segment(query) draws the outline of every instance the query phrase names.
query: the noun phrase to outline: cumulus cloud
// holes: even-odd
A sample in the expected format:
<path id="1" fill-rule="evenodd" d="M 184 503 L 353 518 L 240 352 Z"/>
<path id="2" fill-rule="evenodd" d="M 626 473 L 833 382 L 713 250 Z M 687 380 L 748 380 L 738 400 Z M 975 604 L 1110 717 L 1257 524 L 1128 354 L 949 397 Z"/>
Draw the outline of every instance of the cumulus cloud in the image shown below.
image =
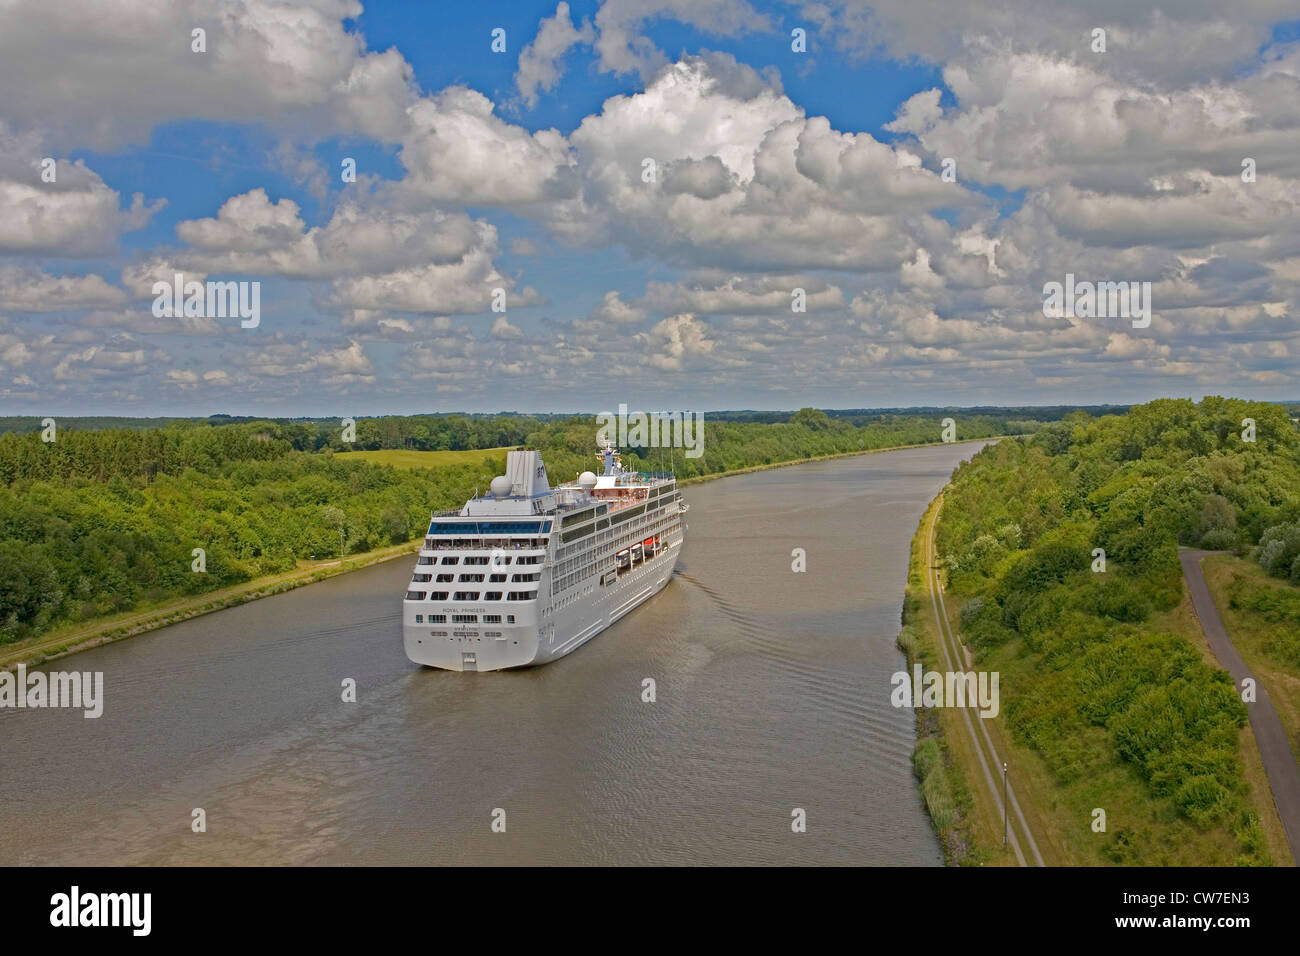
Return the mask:
<path id="1" fill-rule="evenodd" d="M 756 271 L 807 268 L 878 270 L 897 268 L 913 251 L 914 235 L 947 231 L 947 225 L 929 214 L 936 207 L 980 206 L 985 200 L 923 168 L 919 155 L 879 142 L 867 134 L 840 134 L 822 117 L 807 118 L 772 75 L 763 75 L 724 53 L 686 58 L 661 70 L 643 92 L 609 99 L 599 113 L 586 117 L 571 137 L 581 189 L 575 200 L 556 203 L 544 212 L 553 231 L 574 244 L 612 241 L 674 263 Z"/>
<path id="2" fill-rule="evenodd" d="M 6 100 L 4 114 L 22 129 L 39 128 L 63 148 L 86 146 L 111 148 L 145 140 L 156 125 L 179 119 L 274 123 L 282 132 L 292 128 L 315 134 L 352 133 L 395 142 L 406 125 L 405 108 L 414 97 L 409 66 L 397 51 L 366 52 L 363 37 L 344 28 L 344 18 L 355 19 L 363 12 L 357 0 L 200 0 L 184 4 L 160 4 L 147 0 L 120 0 L 109 5 L 92 0 L 66 0 L 55 5 L 37 0 L 18 0 L 0 5 L 0 89 L 24 91 Z M 206 30 L 206 52 L 193 52 L 193 29 Z M 57 63 L 57 79 L 49 70 Z"/>
<path id="3" fill-rule="evenodd" d="M 403 138 L 399 158 L 408 173 L 403 183 L 404 190 L 437 202 L 490 206 L 533 203 L 572 194 L 573 180 L 567 173 L 572 162 L 565 137 L 552 128 L 531 133 L 496 116 L 494 103 L 480 92 L 458 85 L 421 100 L 409 109 L 409 127 Z"/>
<path id="4" fill-rule="evenodd" d="M 121 208 L 121 196 L 81 160 L 70 161 L 51 154 L 43 138 L 33 133 L 11 133 L 0 118 L 0 253 L 57 255 L 67 257 L 80 257 L 112 252 L 121 233 L 141 228 L 166 204 L 162 199 L 148 204 L 140 193 L 135 194 L 126 210 Z"/>
<path id="5" fill-rule="evenodd" d="M 745 0 L 606 0 L 598 10 L 595 19 L 597 38 L 595 45 L 601 69 L 619 74 L 635 73 L 646 79 L 666 63 L 667 59 L 641 31 L 643 23 L 661 18 L 671 19 L 717 36 L 738 36 L 752 32 L 766 32 L 772 29 L 772 22 Z"/>
<path id="6" fill-rule="evenodd" d="M 530 106 L 536 105 L 540 91 L 552 91 L 558 83 L 561 75 L 560 61 L 571 48 L 579 43 L 592 44 L 595 34 L 590 22 L 584 22 L 580 30 L 575 27 L 570 17 L 569 4 L 560 0 L 553 17 L 542 20 L 536 38 L 521 51 L 515 81 L 521 97 Z"/>
<path id="7" fill-rule="evenodd" d="M 68 311 L 120 304 L 126 301 L 127 295 L 123 290 L 95 274 L 76 276 L 54 276 L 37 270 L 12 267 L 0 267 L 0 310 L 38 313 Z"/>

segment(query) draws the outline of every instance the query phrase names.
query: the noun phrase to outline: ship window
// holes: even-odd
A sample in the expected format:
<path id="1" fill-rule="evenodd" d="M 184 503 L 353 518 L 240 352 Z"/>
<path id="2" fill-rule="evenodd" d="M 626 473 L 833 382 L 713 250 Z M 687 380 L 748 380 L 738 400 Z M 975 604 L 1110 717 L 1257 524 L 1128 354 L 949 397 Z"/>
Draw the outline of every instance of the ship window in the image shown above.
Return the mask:
<path id="1" fill-rule="evenodd" d="M 446 624 L 446 615 L 440 614 L 438 615 L 428 615 L 428 623 Z"/>
<path id="2" fill-rule="evenodd" d="M 423 615 L 418 613 L 415 617 L 415 623 L 423 623 Z"/>
<path id="3" fill-rule="evenodd" d="M 489 583 L 504 583 L 507 579 L 507 574 L 493 574 L 489 576 Z"/>
<path id="4" fill-rule="evenodd" d="M 430 592 L 429 600 L 434 601 L 445 601 L 448 597 L 448 592 L 441 591 Z"/>
<path id="5" fill-rule="evenodd" d="M 464 565 L 486 565 L 490 559 L 486 556 L 467 556 L 464 560 Z"/>
<path id="6" fill-rule="evenodd" d="M 511 577 L 512 582 L 532 582 L 537 581 L 541 578 L 539 573 L 535 573 L 531 574 L 515 574 Z"/>
<path id="7" fill-rule="evenodd" d="M 484 580 L 484 574 L 461 574 L 459 578 L 459 582 L 480 583 Z"/>
<path id="8" fill-rule="evenodd" d="M 507 623 L 515 623 L 515 616 L 513 615 L 507 615 Z"/>
<path id="9" fill-rule="evenodd" d="M 488 624 L 501 624 L 501 615 L 484 615 L 483 619 L 483 623 Z"/>
<path id="10" fill-rule="evenodd" d="M 420 556 L 417 563 L 420 565 L 433 565 L 437 563 L 437 558 L 432 556 Z"/>
<path id="11" fill-rule="evenodd" d="M 421 601 L 425 599 L 426 593 L 421 591 L 407 590 L 405 598 L 406 600 Z"/>
<path id="12" fill-rule="evenodd" d="M 488 601 L 498 601 L 502 599 L 502 592 L 498 591 L 490 591 L 485 593 L 484 599 Z"/>
<path id="13" fill-rule="evenodd" d="M 432 575 L 427 573 L 423 574 L 415 574 L 413 577 L 413 581 L 417 583 L 425 583 L 432 580 Z"/>
<path id="14" fill-rule="evenodd" d="M 443 557 L 441 561 L 441 565 L 455 565 L 459 563 L 460 559 L 457 555 L 457 557 Z"/>
<path id="15" fill-rule="evenodd" d="M 537 591 L 522 592 L 509 592 L 507 599 L 517 601 L 530 600 L 535 599 L 537 595 Z"/>
<path id="16" fill-rule="evenodd" d="M 542 522 L 470 521 L 468 522 L 456 522 L 434 523 L 429 528 L 429 535 L 455 535 L 464 536 L 475 535 L 480 536 L 491 535 L 535 534 L 546 530 Z"/>
<path id="17" fill-rule="evenodd" d="M 452 617 L 452 624 L 461 624 L 478 623 L 478 616 L 470 614 L 457 615 L 453 614 Z"/>
<path id="18" fill-rule="evenodd" d="M 480 595 L 479 592 L 473 592 L 463 591 L 461 592 L 456 592 L 453 599 L 457 601 L 474 601 L 479 600 Z"/>

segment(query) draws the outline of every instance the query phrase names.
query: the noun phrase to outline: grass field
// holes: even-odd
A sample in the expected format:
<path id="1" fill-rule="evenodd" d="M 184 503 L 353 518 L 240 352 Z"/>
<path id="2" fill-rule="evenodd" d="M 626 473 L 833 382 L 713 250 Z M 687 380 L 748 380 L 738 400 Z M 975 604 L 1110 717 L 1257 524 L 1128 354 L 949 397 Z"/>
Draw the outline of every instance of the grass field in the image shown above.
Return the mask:
<path id="1" fill-rule="evenodd" d="M 466 450 L 426 451 L 399 449 L 348 452 L 338 454 L 340 458 L 365 460 L 372 463 L 410 469 L 462 464 L 480 464 L 486 459 L 491 459 L 499 470 L 504 471 L 506 453 L 518 446 L 507 446 L 498 448 Z"/>

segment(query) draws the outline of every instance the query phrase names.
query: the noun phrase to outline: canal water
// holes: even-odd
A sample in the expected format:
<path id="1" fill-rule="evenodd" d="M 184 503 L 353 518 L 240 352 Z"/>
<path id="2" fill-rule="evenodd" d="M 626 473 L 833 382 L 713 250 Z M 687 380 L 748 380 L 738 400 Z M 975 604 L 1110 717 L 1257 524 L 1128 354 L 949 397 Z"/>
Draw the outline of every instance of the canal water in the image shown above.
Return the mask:
<path id="1" fill-rule="evenodd" d="M 939 865 L 943 860 L 911 775 L 914 714 L 889 705 L 890 675 L 905 665 L 895 646 L 911 539 L 926 505 L 978 443 L 891 452 L 764 471 L 686 487 L 688 537 L 673 580 L 659 596 L 565 659 L 534 670 L 466 675 L 422 669 L 404 658 L 399 605 L 415 559 L 404 558 L 49 663 L 41 669 L 104 672 L 104 716 L 85 720 L 80 710 L 0 710 L 0 864 L 767 864 Z M 806 552 L 806 573 L 792 572 L 794 548 Z M 358 701 L 342 701 L 342 683 L 354 679 Z M 195 808 L 205 811 L 206 833 L 191 830 Z M 794 809 L 806 813 L 806 832 L 792 832 Z M 654 681 L 654 702 L 643 700 L 646 678 Z"/>

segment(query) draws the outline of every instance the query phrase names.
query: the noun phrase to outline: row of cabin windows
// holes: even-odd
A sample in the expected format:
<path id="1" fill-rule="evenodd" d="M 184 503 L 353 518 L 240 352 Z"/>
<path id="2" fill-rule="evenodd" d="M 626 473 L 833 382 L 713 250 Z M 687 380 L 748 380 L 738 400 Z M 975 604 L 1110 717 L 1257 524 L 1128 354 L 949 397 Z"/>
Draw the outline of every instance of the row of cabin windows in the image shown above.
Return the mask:
<path id="1" fill-rule="evenodd" d="M 468 538 L 440 538 L 436 536 L 426 536 L 424 546 L 425 550 L 462 550 L 472 548 L 523 550 L 544 549 L 548 546 L 549 538 L 513 539 L 508 541 L 500 539 Z"/>
<path id="2" fill-rule="evenodd" d="M 498 554 L 494 564 L 489 556 L 468 556 L 464 558 L 464 565 L 471 566 L 485 566 L 491 564 L 495 567 L 500 567 L 513 563 L 521 565 L 537 565 L 543 563 L 545 559 L 545 555 L 521 556 L 516 562 L 512 556 Z M 417 564 L 426 566 L 440 564 L 450 566 L 460 564 L 462 559 L 458 556 L 454 557 L 419 556 Z"/>
<path id="3" fill-rule="evenodd" d="M 452 615 L 452 623 L 479 623 L 478 615 L 468 614 L 470 615 Z M 502 624 L 502 615 L 484 615 L 481 621 L 485 624 Z M 447 623 L 446 615 L 427 615 L 427 622 L 433 624 L 443 624 Z M 417 614 L 415 618 L 415 623 L 425 623 L 425 616 Z M 506 615 L 506 623 L 515 623 L 515 615 Z M 490 632 L 488 636 L 501 636 L 496 632 Z M 445 632 L 441 632 L 438 636 L 447 636 Z"/>
<path id="4" fill-rule="evenodd" d="M 534 582 L 540 580 L 540 573 L 516 574 L 509 579 L 513 582 L 520 583 Z M 484 574 L 460 574 L 459 583 L 482 583 L 484 579 Z M 427 573 L 418 573 L 413 575 L 413 583 L 428 583 L 435 577 Z M 505 583 L 508 575 L 502 574 L 493 574 L 488 577 L 488 583 Z M 454 574 L 437 574 L 436 579 L 437 583 L 452 583 L 455 578 Z"/>
<path id="5" fill-rule="evenodd" d="M 498 601 L 503 600 L 503 592 L 498 591 L 480 592 L 473 592 L 463 591 L 452 594 L 450 599 L 457 601 L 477 601 L 481 599 L 488 601 Z M 428 600 L 435 601 L 447 601 L 450 593 L 441 591 L 427 592 L 413 590 L 407 590 L 405 600 L 418 601 Z M 531 600 L 536 598 L 537 590 L 523 592 L 509 592 L 504 596 L 504 600 L 515 601 Z"/>

